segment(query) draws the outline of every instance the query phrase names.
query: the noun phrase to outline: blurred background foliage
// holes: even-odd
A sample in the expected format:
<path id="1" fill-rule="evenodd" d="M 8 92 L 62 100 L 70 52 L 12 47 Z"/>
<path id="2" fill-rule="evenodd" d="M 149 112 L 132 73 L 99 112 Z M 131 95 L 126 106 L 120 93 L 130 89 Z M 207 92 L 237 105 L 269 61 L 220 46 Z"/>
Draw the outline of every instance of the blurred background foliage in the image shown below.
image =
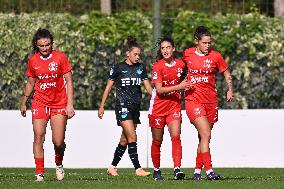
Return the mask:
<path id="1" fill-rule="evenodd" d="M 18 109 L 23 89 L 26 79 L 25 72 L 27 59 L 31 51 L 31 42 L 34 32 L 40 27 L 49 29 L 54 35 L 54 48 L 66 52 L 73 66 L 73 70 L 75 106 L 76 109 L 97 109 L 106 83 L 110 66 L 122 60 L 125 56 L 125 40 L 129 34 L 137 38 L 144 50 L 142 60 L 147 66 L 150 75 L 151 66 L 154 60 L 152 46 L 152 17 L 151 13 L 131 12 L 119 12 L 109 15 L 94 11 L 85 14 L 75 15 L 68 13 L 42 13 L 0 14 L 0 109 Z M 163 12 L 162 17 L 171 19 L 162 19 L 162 36 L 173 36 L 178 51 L 177 56 L 181 56 L 182 51 L 193 44 L 192 35 L 197 25 L 205 25 L 211 30 L 214 40 L 214 48 L 222 53 L 229 64 L 232 74 L 236 100 L 232 103 L 225 103 L 226 86 L 222 76 L 218 75 L 217 80 L 220 108 L 234 108 L 238 109 L 257 108 L 284 108 L 284 50 L 283 46 L 284 36 L 284 17 L 273 18 L 254 12 L 246 14 L 235 14 L 231 13 L 210 15 L 186 10 L 178 9 L 177 11 Z M 113 91 L 107 102 L 105 109 L 113 109 L 115 103 Z M 149 96 L 144 93 L 145 97 L 142 102 L 142 109 L 147 110 L 149 103 Z"/>
<path id="2" fill-rule="evenodd" d="M 212 15 L 219 13 L 230 13 L 245 14 L 251 12 L 252 8 L 259 10 L 260 13 L 269 16 L 273 16 L 273 0 L 201 0 L 161 0 L 161 12 L 166 12 L 173 11 L 182 7 L 182 8 L 187 10 L 206 13 Z M 96 10 L 96 11 L 100 11 L 100 0 L 31 0 L 0 0 L 0 12 L 5 13 L 10 13 L 12 12 L 17 14 L 21 13 L 44 12 L 48 12 L 59 13 L 68 12 L 72 14 L 82 14 Z M 131 10 L 142 12 L 150 12 L 152 9 L 152 0 L 111 0 L 112 12 L 123 12 Z"/>

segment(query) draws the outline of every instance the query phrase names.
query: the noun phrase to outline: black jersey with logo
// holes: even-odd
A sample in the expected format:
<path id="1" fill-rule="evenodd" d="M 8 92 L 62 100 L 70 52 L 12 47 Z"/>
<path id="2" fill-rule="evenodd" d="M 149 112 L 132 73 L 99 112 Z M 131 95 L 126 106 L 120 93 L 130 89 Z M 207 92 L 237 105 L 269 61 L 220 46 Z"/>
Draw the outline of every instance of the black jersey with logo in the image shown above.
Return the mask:
<path id="1" fill-rule="evenodd" d="M 109 76 L 109 80 L 115 81 L 116 89 L 116 105 L 120 105 L 122 106 L 126 105 L 139 104 L 140 106 L 142 94 L 141 89 L 141 82 L 148 79 L 147 74 L 146 68 L 141 63 L 137 63 L 132 65 L 127 64 L 125 61 L 115 65 L 110 69 Z"/>

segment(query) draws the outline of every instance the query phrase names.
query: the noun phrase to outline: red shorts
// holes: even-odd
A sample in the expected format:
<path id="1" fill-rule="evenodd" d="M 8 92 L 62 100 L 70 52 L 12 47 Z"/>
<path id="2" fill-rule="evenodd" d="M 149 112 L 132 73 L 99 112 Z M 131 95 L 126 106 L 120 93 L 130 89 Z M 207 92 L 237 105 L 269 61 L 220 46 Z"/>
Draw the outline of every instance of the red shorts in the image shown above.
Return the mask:
<path id="1" fill-rule="evenodd" d="M 55 115 L 59 114 L 67 116 L 66 107 L 58 108 L 51 108 L 41 105 L 40 105 L 33 103 L 32 106 L 31 110 L 32 112 L 32 119 L 47 119 L 47 121 L 51 117 Z"/>
<path id="2" fill-rule="evenodd" d="M 178 111 L 174 112 L 168 115 L 163 116 L 149 115 L 148 114 L 149 121 L 149 125 L 150 127 L 159 128 L 163 128 L 171 122 L 175 120 L 182 120 L 182 116 L 181 111 Z"/>
<path id="3" fill-rule="evenodd" d="M 216 123 L 218 120 L 218 103 L 199 103 L 194 101 L 190 101 L 186 100 L 185 102 L 185 106 L 187 115 L 191 122 L 192 122 L 197 118 L 203 116 L 207 117 L 209 123 Z"/>

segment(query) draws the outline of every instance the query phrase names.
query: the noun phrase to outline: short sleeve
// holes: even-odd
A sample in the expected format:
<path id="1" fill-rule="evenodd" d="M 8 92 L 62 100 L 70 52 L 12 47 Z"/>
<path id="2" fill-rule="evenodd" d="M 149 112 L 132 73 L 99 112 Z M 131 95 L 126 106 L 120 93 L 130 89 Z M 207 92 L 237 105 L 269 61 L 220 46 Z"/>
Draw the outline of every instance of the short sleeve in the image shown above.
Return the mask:
<path id="1" fill-rule="evenodd" d="M 187 63 L 189 59 L 187 58 L 189 58 L 189 54 L 187 49 L 183 52 L 182 61 L 185 63 Z"/>
<path id="2" fill-rule="evenodd" d="M 34 72 L 34 70 L 32 66 L 32 62 L 30 58 L 28 61 L 28 65 L 26 71 L 26 75 L 29 77 L 35 78 L 36 76 Z"/>
<path id="3" fill-rule="evenodd" d="M 144 80 L 148 80 L 148 78 L 147 73 L 148 73 L 146 68 L 145 65 L 142 64 L 142 68 L 143 70 L 141 76 L 141 80 L 143 81 Z"/>
<path id="4" fill-rule="evenodd" d="M 109 72 L 109 76 L 108 79 L 114 81 L 116 80 L 119 74 L 118 65 L 114 65 L 110 68 Z"/>
<path id="5" fill-rule="evenodd" d="M 228 66 L 221 54 L 218 53 L 217 56 L 217 67 L 220 73 L 222 73 L 228 69 Z"/>
<path id="6" fill-rule="evenodd" d="M 67 57 L 64 53 L 62 53 L 61 62 L 61 66 L 63 74 L 70 72 L 72 70 L 72 66 Z"/>
<path id="7" fill-rule="evenodd" d="M 162 83 L 162 75 L 161 70 L 158 65 L 158 63 L 155 63 L 154 67 L 153 65 L 152 74 L 152 83 Z"/>

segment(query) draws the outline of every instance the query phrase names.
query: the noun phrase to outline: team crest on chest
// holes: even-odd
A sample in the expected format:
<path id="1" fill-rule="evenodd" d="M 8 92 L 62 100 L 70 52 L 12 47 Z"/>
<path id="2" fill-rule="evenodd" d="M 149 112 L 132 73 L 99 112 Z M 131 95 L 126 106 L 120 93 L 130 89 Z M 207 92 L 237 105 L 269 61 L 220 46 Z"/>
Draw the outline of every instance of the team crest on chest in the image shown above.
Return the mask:
<path id="1" fill-rule="evenodd" d="M 136 72 L 138 75 L 141 75 L 143 71 L 143 67 L 141 65 Z"/>
<path id="2" fill-rule="evenodd" d="M 58 67 L 58 64 L 54 62 L 50 62 L 52 63 L 49 63 L 48 67 L 49 71 L 57 71 Z"/>
<path id="3" fill-rule="evenodd" d="M 180 77 L 181 77 L 181 76 L 183 72 L 184 71 L 180 68 L 178 68 L 177 71 L 177 76 Z"/>
<path id="4" fill-rule="evenodd" d="M 212 60 L 208 59 L 204 60 L 204 67 L 206 68 L 210 68 L 212 63 Z"/>

